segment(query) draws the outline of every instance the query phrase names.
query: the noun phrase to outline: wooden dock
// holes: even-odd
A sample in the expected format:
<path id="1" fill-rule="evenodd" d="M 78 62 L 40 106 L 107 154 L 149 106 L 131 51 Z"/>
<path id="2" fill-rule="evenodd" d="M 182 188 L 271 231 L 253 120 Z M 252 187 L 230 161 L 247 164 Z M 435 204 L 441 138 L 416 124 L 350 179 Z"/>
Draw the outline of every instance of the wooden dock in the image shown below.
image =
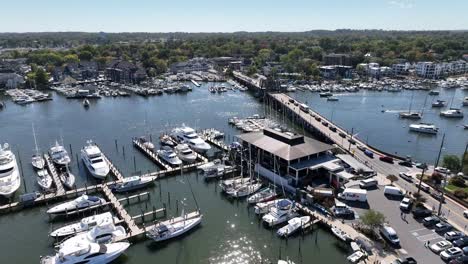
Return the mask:
<path id="1" fill-rule="evenodd" d="M 134 145 L 135 146 L 147 156 L 156 164 L 167 171 L 172 169 L 172 167 L 168 165 L 164 161 L 160 159 L 156 153 L 142 145 L 137 139 L 134 139 L 132 140 Z"/>
<path id="2" fill-rule="evenodd" d="M 44 154 L 44 159 L 45 159 L 48 170 L 53 180 L 56 187 L 56 193 L 57 195 L 61 195 L 65 193 L 65 190 L 63 185 L 60 179 L 54 164 L 49 155 L 48 154 Z"/>
<path id="3" fill-rule="evenodd" d="M 227 145 L 222 141 L 215 139 L 211 136 L 210 129 L 205 129 L 207 130 L 203 130 L 198 134 L 200 134 L 200 138 L 222 150 L 226 151 L 226 152 L 230 151 L 230 147 Z"/>
<path id="4" fill-rule="evenodd" d="M 128 213 L 119 201 L 115 196 L 107 185 L 102 185 L 102 191 L 104 195 L 112 206 L 113 208 L 116 212 L 119 218 L 123 220 L 127 226 L 130 234 L 134 233 L 138 233 L 140 230 L 133 219 Z"/>
<path id="5" fill-rule="evenodd" d="M 102 155 L 102 156 L 105 162 L 109 165 L 110 171 L 111 174 L 119 181 L 123 181 L 124 177 L 122 174 L 115 166 L 107 157 L 103 152 Z"/>

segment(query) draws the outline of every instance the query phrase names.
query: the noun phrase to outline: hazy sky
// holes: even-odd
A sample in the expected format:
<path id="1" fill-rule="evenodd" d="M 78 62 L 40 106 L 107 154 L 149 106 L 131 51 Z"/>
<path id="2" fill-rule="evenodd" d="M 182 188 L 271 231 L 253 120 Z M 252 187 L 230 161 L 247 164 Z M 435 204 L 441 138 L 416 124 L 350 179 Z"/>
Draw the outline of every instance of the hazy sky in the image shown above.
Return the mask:
<path id="1" fill-rule="evenodd" d="M 60 0 L 3 0 L 1 5 L 0 22 L 0 32 L 74 31 L 104 32 L 222 32 L 245 31 L 303 31 L 315 29 L 340 29 L 344 28 L 359 29 L 435 30 L 440 29 L 468 29 L 468 0 L 300 0 L 154 0 L 76 0 L 72 1 Z"/>

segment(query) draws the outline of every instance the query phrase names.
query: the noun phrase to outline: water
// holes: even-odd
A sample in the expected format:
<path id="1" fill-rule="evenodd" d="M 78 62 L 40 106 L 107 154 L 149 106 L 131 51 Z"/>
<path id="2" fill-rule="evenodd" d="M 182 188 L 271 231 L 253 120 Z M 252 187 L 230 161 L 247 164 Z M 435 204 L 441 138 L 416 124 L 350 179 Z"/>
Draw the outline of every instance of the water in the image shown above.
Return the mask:
<path id="1" fill-rule="evenodd" d="M 239 132 L 227 125 L 227 118 L 234 116 L 241 117 L 263 112 L 263 107 L 251 96 L 237 91 L 221 94 L 210 94 L 203 86 L 185 95 L 177 94 L 146 98 L 135 96 L 127 98 L 105 98 L 92 102 L 89 110 L 84 109 L 80 100 L 68 100 L 56 93 L 52 102 L 20 106 L 8 102 L 6 109 L 0 113 L 0 142 L 9 142 L 22 163 L 24 183 L 17 194 L 38 190 L 30 163 L 34 147 L 31 124 L 34 123 L 40 149 L 45 151 L 57 140 L 63 139 L 64 145 L 73 152 L 72 172 L 77 176 L 78 187 L 95 183 L 94 179 L 88 176 L 81 163 L 77 161 L 77 155 L 88 139 L 92 139 L 99 144 L 102 150 L 126 176 L 139 172 L 155 171 L 157 167 L 132 146 L 131 137 L 152 134 L 153 141 L 157 141 L 156 135 L 182 123 L 198 128 L 216 128 L 226 133 L 228 142 Z M 126 208 L 133 215 L 169 204 L 168 192 L 171 200 L 168 215 L 178 215 L 175 200 L 183 201 L 188 211 L 195 209 L 195 202 L 190 191 L 191 185 L 204 216 L 203 224 L 187 236 L 170 242 L 157 244 L 145 241 L 134 244 L 116 263 L 205 263 L 222 264 L 275 262 L 280 255 L 284 258 L 288 257 L 297 263 L 317 262 L 344 263 L 349 250 L 327 231 L 319 229 L 310 234 L 285 240 L 277 238 L 274 230 L 268 230 L 259 224 L 259 220 L 244 202 L 226 200 L 214 182 L 207 183 L 194 173 L 159 180 L 155 187 L 148 189 L 151 193 L 150 203 L 134 203 Z M 37 263 L 39 256 L 54 253 L 51 246 L 54 241 L 46 236 L 50 230 L 65 223 L 64 219 L 49 219 L 44 206 L 0 216 L 1 249 L 0 263 Z"/>
<path id="2" fill-rule="evenodd" d="M 456 89 L 441 89 L 440 96 L 429 96 L 427 91 L 405 91 L 397 93 L 369 91 L 365 90 L 355 93 L 337 94 L 339 102 L 329 102 L 324 98 L 320 98 L 318 93 L 312 93 L 308 91 L 291 93 L 291 96 L 303 102 L 307 102 L 311 108 L 349 131 L 353 129 L 355 134 L 362 140 L 375 147 L 389 153 L 393 153 L 403 156 L 410 155 L 416 160 L 434 164 L 436 160 L 442 139 L 442 134 L 446 134 L 442 155 L 451 154 L 462 155 L 468 142 L 468 130 L 463 128 L 463 124 L 468 124 L 468 107 L 462 107 L 462 99 L 468 95 L 467 90 Z M 408 125 L 421 122 L 432 123 L 439 127 L 439 133 L 435 136 L 409 132 Z M 459 118 L 452 119 L 440 117 L 439 112 L 449 108 L 452 98 L 454 98 L 452 107 L 463 108 L 465 115 L 463 119 Z M 422 120 L 399 119 L 398 112 L 408 111 L 413 95 L 412 111 L 421 111 L 426 100 L 426 104 Z M 431 107 L 433 101 L 438 99 L 447 101 L 447 107 L 441 109 Z"/>

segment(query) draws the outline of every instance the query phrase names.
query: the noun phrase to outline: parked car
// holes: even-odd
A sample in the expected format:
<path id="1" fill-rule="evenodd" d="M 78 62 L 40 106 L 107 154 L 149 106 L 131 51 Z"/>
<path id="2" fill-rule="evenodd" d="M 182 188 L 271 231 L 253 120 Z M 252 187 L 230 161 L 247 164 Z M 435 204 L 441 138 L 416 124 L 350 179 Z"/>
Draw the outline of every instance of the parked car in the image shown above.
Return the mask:
<path id="1" fill-rule="evenodd" d="M 427 164 L 423 163 L 417 163 L 415 164 L 416 168 L 423 169 L 427 169 Z"/>
<path id="2" fill-rule="evenodd" d="M 413 182 L 413 177 L 410 175 L 404 172 L 400 172 L 399 175 L 401 178 L 409 182 Z"/>
<path id="3" fill-rule="evenodd" d="M 427 193 L 431 192 L 430 191 L 430 186 L 423 182 L 421 184 L 421 190 Z M 419 180 L 416 184 L 416 186 L 420 185 L 418 184 Z"/>
<path id="4" fill-rule="evenodd" d="M 463 248 L 462 249 L 464 255 L 468 256 L 468 246 L 467 246 Z"/>
<path id="5" fill-rule="evenodd" d="M 447 173 L 449 173 L 449 170 L 447 168 L 441 167 L 436 167 L 435 169 L 434 167 L 434 171 L 444 174 Z"/>
<path id="6" fill-rule="evenodd" d="M 380 156 L 379 159 L 380 160 L 384 162 L 390 163 L 393 164 L 394 162 L 393 158 L 388 156 Z"/>
<path id="7" fill-rule="evenodd" d="M 370 158 L 374 158 L 374 153 L 371 151 L 367 149 L 364 151 L 364 154 Z"/>
<path id="8" fill-rule="evenodd" d="M 325 121 L 324 122 L 323 120 L 322 125 L 326 127 L 328 126 L 328 123 Z"/>
<path id="9" fill-rule="evenodd" d="M 468 264 L 468 255 L 464 256 L 461 256 L 454 259 L 449 262 L 449 264 Z"/>
<path id="10" fill-rule="evenodd" d="M 349 140 L 348 138 L 349 143 L 353 145 L 357 143 L 356 142 L 354 139 L 350 138 Z"/>
<path id="11" fill-rule="evenodd" d="M 445 222 L 441 222 L 436 224 L 434 230 L 436 231 L 434 232 L 441 233 L 445 233 L 453 229 L 453 226 Z"/>
<path id="12" fill-rule="evenodd" d="M 452 243 L 451 243 L 448 241 L 443 240 L 431 245 L 430 248 L 430 250 L 437 254 L 439 254 L 443 251 L 447 249 L 452 247 Z"/>
<path id="13" fill-rule="evenodd" d="M 402 190 L 400 188 L 392 186 L 385 186 L 384 189 L 384 195 L 393 196 L 404 196 L 404 194 Z"/>
<path id="14" fill-rule="evenodd" d="M 316 121 L 320 122 L 321 120 L 321 118 L 317 116 L 315 118 Z"/>
<path id="15" fill-rule="evenodd" d="M 418 208 L 414 208 L 412 212 L 414 218 L 416 219 L 428 217 L 432 215 L 432 211 L 424 207 L 416 207 Z"/>
<path id="16" fill-rule="evenodd" d="M 462 248 L 468 246 L 468 236 L 465 236 L 459 239 L 454 241 L 453 244 L 456 247 Z"/>
<path id="17" fill-rule="evenodd" d="M 412 200 L 410 198 L 406 197 L 400 202 L 400 206 L 399 204 L 401 210 L 406 211 L 410 210 L 412 204 Z"/>
<path id="18" fill-rule="evenodd" d="M 333 214 L 337 217 L 339 217 L 347 219 L 354 218 L 354 211 L 348 207 L 336 207 L 332 209 Z"/>
<path id="19" fill-rule="evenodd" d="M 401 258 L 397 259 L 393 262 L 391 263 L 394 264 L 417 264 L 417 261 L 412 257 L 407 257 L 405 258 Z"/>
<path id="20" fill-rule="evenodd" d="M 384 225 L 384 226 L 380 228 L 380 232 L 383 238 L 393 245 L 393 246 L 397 247 L 400 245 L 400 241 L 398 236 L 397 235 L 395 230 L 391 227 L 387 225 Z"/>
<path id="21" fill-rule="evenodd" d="M 357 147 L 358 149 L 364 152 L 366 149 L 366 147 L 362 145 L 358 144 Z"/>
<path id="22" fill-rule="evenodd" d="M 462 232 L 458 231 L 450 231 L 446 233 L 445 234 L 444 236 L 446 240 L 450 241 L 454 241 L 459 239 L 463 237 L 465 235 Z"/>
<path id="23" fill-rule="evenodd" d="M 329 126 L 329 128 L 332 132 L 336 132 L 337 131 L 336 127 L 332 126 Z"/>
<path id="24" fill-rule="evenodd" d="M 422 222 L 425 227 L 430 228 L 434 226 L 439 223 L 440 223 L 440 218 L 436 216 L 431 216 L 424 218 Z"/>
<path id="25" fill-rule="evenodd" d="M 288 100 L 290 103 L 294 103 L 295 101 L 295 100 L 291 98 Z"/>
<path id="26" fill-rule="evenodd" d="M 398 163 L 399 165 L 407 167 L 413 167 L 413 163 L 411 161 L 407 160 L 403 161 L 402 161 Z"/>
<path id="27" fill-rule="evenodd" d="M 339 132 L 339 136 L 343 138 L 347 137 L 346 136 L 346 134 L 342 132 Z"/>
<path id="28" fill-rule="evenodd" d="M 444 250 L 440 255 L 441 258 L 446 261 L 449 261 L 463 255 L 463 251 L 460 248 L 456 247 L 451 247 L 451 248 Z"/>

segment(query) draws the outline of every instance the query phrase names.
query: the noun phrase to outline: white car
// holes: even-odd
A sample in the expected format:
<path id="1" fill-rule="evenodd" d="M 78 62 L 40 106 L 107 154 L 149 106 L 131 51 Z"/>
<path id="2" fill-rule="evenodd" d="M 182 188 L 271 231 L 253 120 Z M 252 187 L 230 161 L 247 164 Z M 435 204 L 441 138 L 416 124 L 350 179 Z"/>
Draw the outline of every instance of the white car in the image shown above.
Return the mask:
<path id="1" fill-rule="evenodd" d="M 452 247 L 452 243 L 451 243 L 447 241 L 443 240 L 444 241 L 440 241 L 430 246 L 431 251 L 432 251 L 437 254 L 439 254 L 443 251 Z"/>
<path id="2" fill-rule="evenodd" d="M 400 209 L 405 210 L 409 210 L 409 209 L 411 206 L 412 202 L 410 198 L 406 197 L 405 198 L 404 197 L 400 203 Z"/>
<path id="3" fill-rule="evenodd" d="M 468 218 L 468 210 L 465 210 L 463 213 L 464 217 L 467 218 Z"/>
<path id="4" fill-rule="evenodd" d="M 451 248 L 444 250 L 440 255 L 440 256 L 443 260 L 448 261 L 463 255 L 463 251 L 460 248 L 456 247 L 451 247 Z"/>
<path id="5" fill-rule="evenodd" d="M 445 174 L 445 173 L 449 173 L 449 170 L 447 168 L 441 167 L 436 167 L 435 169 L 434 167 L 434 171 Z"/>
<path id="6" fill-rule="evenodd" d="M 400 172 L 399 175 L 400 177 L 409 182 L 413 182 L 413 177 L 410 175 L 404 172 Z"/>

